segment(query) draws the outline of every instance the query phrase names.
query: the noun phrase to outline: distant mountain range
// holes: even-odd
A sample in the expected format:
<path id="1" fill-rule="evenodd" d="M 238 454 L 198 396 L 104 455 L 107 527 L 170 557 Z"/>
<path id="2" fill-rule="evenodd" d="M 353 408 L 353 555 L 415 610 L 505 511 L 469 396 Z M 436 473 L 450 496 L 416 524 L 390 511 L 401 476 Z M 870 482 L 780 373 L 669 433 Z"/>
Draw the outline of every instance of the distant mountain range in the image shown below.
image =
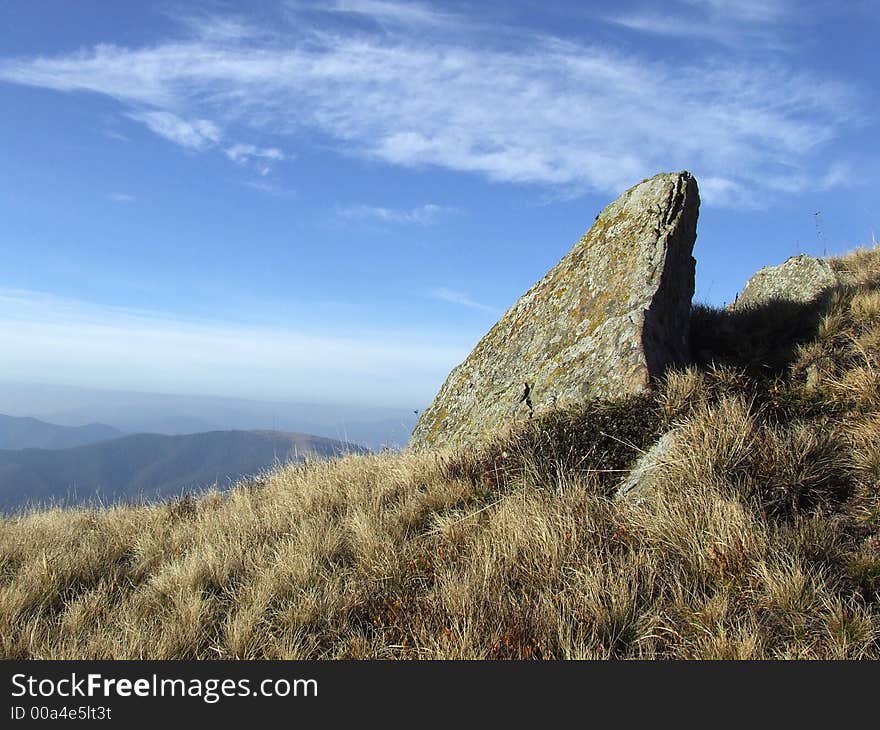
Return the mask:
<path id="1" fill-rule="evenodd" d="M 178 435 L 227 430 L 270 430 L 311 434 L 362 445 L 374 450 L 405 445 L 417 419 L 417 412 L 424 404 L 415 403 L 409 408 L 325 403 L 256 401 L 238 398 L 130 392 L 0 380 L 0 412 L 14 416 L 31 416 L 55 424 L 75 426 L 86 423 L 108 424 L 125 434 L 146 433 Z M 9 445 L 5 448 L 22 448 L 26 447 Z M 44 444 L 28 444 L 41 448 Z"/>
<path id="2" fill-rule="evenodd" d="M 60 449 L 74 447 L 107 440 L 122 436 L 124 432 L 105 424 L 96 423 L 80 426 L 60 426 L 28 417 L 17 417 L 0 414 L 0 449 L 23 449 L 27 448 Z"/>
<path id="3" fill-rule="evenodd" d="M 333 439 L 302 434 L 267 431 L 218 431 L 176 436 L 141 434 L 112 438 L 115 429 L 101 425 L 69 428 L 57 427 L 30 419 L 10 419 L 14 421 L 35 421 L 30 432 L 20 423 L 10 430 L 9 442 L 23 443 L 28 432 L 35 442 L 41 438 L 43 444 L 62 443 L 66 439 L 98 437 L 108 433 L 112 439 L 70 448 L 26 448 L 0 450 L 0 510 L 12 511 L 30 504 L 81 504 L 100 500 L 104 503 L 167 498 L 216 484 L 222 489 L 243 476 L 255 474 L 278 462 L 301 460 L 307 455 L 329 457 L 351 452 L 367 452 L 364 448 Z"/>

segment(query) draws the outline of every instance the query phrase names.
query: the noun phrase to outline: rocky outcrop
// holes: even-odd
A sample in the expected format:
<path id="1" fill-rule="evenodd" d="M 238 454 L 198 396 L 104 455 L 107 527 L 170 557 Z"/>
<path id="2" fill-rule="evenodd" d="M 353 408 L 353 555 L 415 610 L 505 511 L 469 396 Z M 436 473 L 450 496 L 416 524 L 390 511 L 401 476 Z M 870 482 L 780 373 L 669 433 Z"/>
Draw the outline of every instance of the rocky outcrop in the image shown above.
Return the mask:
<path id="1" fill-rule="evenodd" d="M 670 365 L 686 363 L 690 358 L 689 323 L 695 268 L 692 251 L 696 235 L 699 199 L 696 181 L 689 172 L 660 174 L 636 185 L 604 209 L 590 229 L 570 252 L 512 306 L 462 363 L 452 371 L 430 407 L 422 415 L 410 439 L 411 450 L 443 445 L 466 445 L 557 405 L 598 397 L 613 397 L 639 392 Z"/>
<path id="2" fill-rule="evenodd" d="M 758 307 L 777 301 L 786 301 L 796 303 L 809 303 L 821 296 L 824 292 L 840 283 L 837 274 L 827 260 L 802 254 L 790 258 L 781 265 L 762 268 L 749 279 L 742 292 L 730 308 L 739 309 Z"/>

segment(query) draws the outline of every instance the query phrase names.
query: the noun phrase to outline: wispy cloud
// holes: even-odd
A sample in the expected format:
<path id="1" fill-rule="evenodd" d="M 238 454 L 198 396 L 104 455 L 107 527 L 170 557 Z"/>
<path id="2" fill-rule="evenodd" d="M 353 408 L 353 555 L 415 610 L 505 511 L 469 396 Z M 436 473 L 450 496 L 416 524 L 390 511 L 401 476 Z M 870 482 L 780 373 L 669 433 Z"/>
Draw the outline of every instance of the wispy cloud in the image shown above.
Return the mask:
<path id="1" fill-rule="evenodd" d="M 397 209 L 361 204 L 342 207 L 337 210 L 340 217 L 349 220 L 370 220 L 383 223 L 394 224 L 412 224 L 427 226 L 435 224 L 444 217 L 454 212 L 454 208 L 429 203 L 410 209 Z"/>
<path id="2" fill-rule="evenodd" d="M 277 162 L 285 159 L 283 152 L 277 148 L 262 148 L 249 144 L 237 143 L 225 149 L 225 153 L 228 158 L 240 165 L 245 166 L 252 164 L 259 173 L 264 176 L 271 171 L 271 162 Z"/>
<path id="3" fill-rule="evenodd" d="M 272 28 L 258 25 L 239 15 L 231 15 L 223 16 L 202 12 L 193 12 L 184 14 L 168 12 L 167 15 L 170 20 L 183 26 L 198 38 L 205 39 L 220 43 L 235 42 L 265 38 L 273 35 Z"/>
<path id="4" fill-rule="evenodd" d="M 109 196 L 112 201 L 119 203 L 131 203 L 136 200 L 135 196 L 129 194 L 123 193 L 114 193 Z"/>
<path id="5" fill-rule="evenodd" d="M 609 16 L 605 17 L 608 22 L 633 30 L 655 35 L 677 37 L 703 38 L 726 43 L 736 38 L 736 34 L 727 27 L 695 23 L 683 22 L 682 18 L 651 10 L 645 10 Z"/>
<path id="6" fill-rule="evenodd" d="M 281 197 L 295 194 L 295 190 L 287 188 L 274 182 L 270 182 L 264 179 L 258 179 L 254 180 L 247 180 L 243 182 L 244 186 L 269 195 Z"/>
<path id="7" fill-rule="evenodd" d="M 130 138 L 122 133 L 112 129 L 106 129 L 102 132 L 107 138 L 112 139 L 123 142 L 130 142 Z"/>
<path id="8" fill-rule="evenodd" d="M 426 4 L 418 2 L 390 2 L 386 0 L 337 0 L 322 7 L 325 12 L 345 13 L 367 17 L 381 24 L 398 24 L 412 26 L 416 25 L 427 26 L 444 26 L 458 22 L 454 15 L 439 11 Z"/>
<path id="9" fill-rule="evenodd" d="M 780 32 L 786 22 L 794 18 L 794 9 L 788 0 L 743 0 L 739 2 L 724 0 L 674 0 L 669 2 L 659 11 L 656 4 L 646 4 L 642 7 L 605 16 L 606 21 L 632 30 L 655 35 L 682 38 L 699 39 L 736 47 L 753 46 L 777 49 L 784 46 L 780 39 Z"/>
<path id="10" fill-rule="evenodd" d="M 221 135 L 220 129 L 214 122 L 204 119 L 185 120 L 167 111 L 143 111 L 127 114 L 129 118 L 144 124 L 153 132 L 181 146 L 197 150 L 204 150 L 220 141 Z"/>
<path id="11" fill-rule="evenodd" d="M 66 91 L 86 90 L 111 96 L 131 108 L 129 115 L 175 143 L 200 151 L 217 146 L 230 128 L 308 143 L 312 132 L 339 152 L 402 167 L 430 166 L 479 175 L 498 182 L 537 184 L 567 191 L 616 193 L 657 170 L 687 168 L 712 184 L 705 188 L 704 202 L 728 205 L 775 192 L 765 179 L 794 171 L 808 179 L 820 175 L 820 148 L 843 130 L 858 107 L 858 93 L 842 84 L 779 61 L 730 60 L 729 54 L 708 55 L 697 65 L 671 55 L 663 61 L 627 51 L 532 34 L 506 35 L 502 42 L 483 27 L 462 36 L 431 32 L 428 24 L 442 14 L 430 5 L 351 0 L 328 7 L 333 11 L 423 22 L 418 34 L 398 22 L 373 31 L 336 22 L 302 31 L 295 22 L 262 34 L 239 23 L 218 21 L 187 25 L 188 38 L 137 48 L 103 45 L 68 55 L 0 60 L 0 80 Z M 705 14 L 737 13 L 738 22 L 757 24 L 763 12 L 756 1 L 741 5 L 710 0 L 697 1 Z M 309 20 L 318 23 L 329 14 L 312 8 Z"/>
<path id="12" fill-rule="evenodd" d="M 731 20 L 761 23 L 777 22 L 782 19 L 790 16 L 797 8 L 792 0 L 678 0 L 689 6 L 703 9 L 709 13 Z"/>
<path id="13" fill-rule="evenodd" d="M 430 291 L 429 294 L 431 298 L 461 306 L 478 311 L 494 314 L 498 311 L 496 308 L 481 303 L 474 300 L 465 293 L 443 287 L 439 287 Z"/>
<path id="14" fill-rule="evenodd" d="M 5 314 L 0 322 L 0 338 L 13 356 L 0 361 L 0 379 L 57 382 L 107 388 L 231 395 L 330 401 L 363 401 L 363 392 L 385 404 L 420 402 L 431 395 L 430 390 L 467 352 L 468 346 L 443 345 L 420 334 L 396 331 L 370 332 L 361 337 L 335 337 L 313 332 L 173 317 L 162 313 L 106 306 L 29 291 L 0 289 L 0 306 Z"/>

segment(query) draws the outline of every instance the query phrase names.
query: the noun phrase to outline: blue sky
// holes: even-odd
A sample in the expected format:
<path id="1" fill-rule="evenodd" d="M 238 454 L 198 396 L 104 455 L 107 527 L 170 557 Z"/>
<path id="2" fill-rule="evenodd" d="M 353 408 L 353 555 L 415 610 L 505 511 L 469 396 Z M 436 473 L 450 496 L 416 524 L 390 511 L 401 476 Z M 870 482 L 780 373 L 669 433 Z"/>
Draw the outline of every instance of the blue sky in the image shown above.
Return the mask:
<path id="1" fill-rule="evenodd" d="M 756 269 L 799 253 L 841 252 L 880 236 L 876 54 L 878 3 L 764 1 L 401 3 L 387 1 L 143 3 L 6 0 L 0 7 L 0 321 L 4 349 L 0 378 L 146 391 L 424 407 L 446 376 L 510 304 L 564 255 L 608 202 L 644 177 L 666 170 L 689 169 L 697 176 L 703 198 L 697 244 L 697 300 L 728 302 Z"/>

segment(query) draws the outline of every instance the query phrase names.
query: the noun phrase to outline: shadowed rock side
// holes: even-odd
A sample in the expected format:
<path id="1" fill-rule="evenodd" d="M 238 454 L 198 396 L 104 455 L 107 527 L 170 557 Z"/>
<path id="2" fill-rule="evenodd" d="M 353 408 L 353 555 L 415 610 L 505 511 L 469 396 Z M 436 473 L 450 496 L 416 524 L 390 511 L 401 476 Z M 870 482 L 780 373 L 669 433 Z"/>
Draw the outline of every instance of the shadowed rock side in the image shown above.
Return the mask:
<path id="1" fill-rule="evenodd" d="M 452 371 L 430 407 L 423 413 L 410 439 L 409 448 L 415 450 L 448 444 L 464 446 L 549 408 L 595 397 L 613 397 L 639 392 L 670 365 L 687 363 L 690 358 L 689 323 L 695 268 L 692 251 L 696 235 L 699 199 L 696 181 L 689 172 L 659 174 L 638 184 L 604 209 L 591 228 L 570 252 L 510 308 L 462 364 Z"/>

